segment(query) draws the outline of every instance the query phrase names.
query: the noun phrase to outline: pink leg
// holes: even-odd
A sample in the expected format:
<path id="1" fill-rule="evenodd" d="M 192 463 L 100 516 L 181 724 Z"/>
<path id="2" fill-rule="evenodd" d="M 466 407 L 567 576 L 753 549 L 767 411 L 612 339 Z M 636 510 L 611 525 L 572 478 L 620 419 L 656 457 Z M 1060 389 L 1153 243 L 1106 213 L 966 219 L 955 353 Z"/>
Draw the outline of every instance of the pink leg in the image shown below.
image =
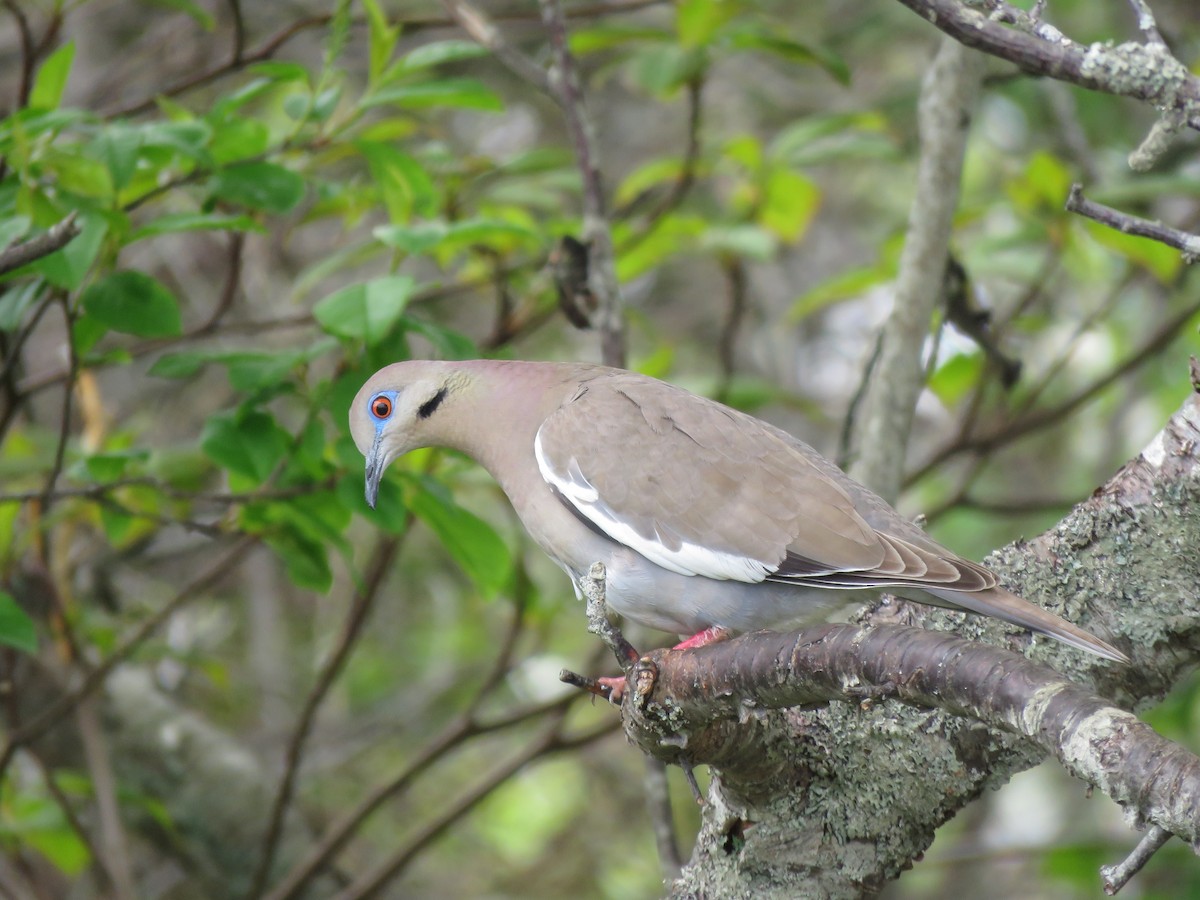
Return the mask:
<path id="1" fill-rule="evenodd" d="M 722 641 L 731 637 L 731 632 L 719 626 L 710 626 L 674 646 L 672 650 L 684 650 L 697 648 Z M 626 680 L 625 676 L 595 678 L 595 683 L 599 690 L 593 692 L 604 696 L 611 703 L 620 706 L 626 686 Z"/>
<path id="2" fill-rule="evenodd" d="M 693 649 L 722 641 L 728 639 L 731 635 L 730 631 L 719 626 L 710 626 L 674 646 L 672 649 L 676 650 Z"/>

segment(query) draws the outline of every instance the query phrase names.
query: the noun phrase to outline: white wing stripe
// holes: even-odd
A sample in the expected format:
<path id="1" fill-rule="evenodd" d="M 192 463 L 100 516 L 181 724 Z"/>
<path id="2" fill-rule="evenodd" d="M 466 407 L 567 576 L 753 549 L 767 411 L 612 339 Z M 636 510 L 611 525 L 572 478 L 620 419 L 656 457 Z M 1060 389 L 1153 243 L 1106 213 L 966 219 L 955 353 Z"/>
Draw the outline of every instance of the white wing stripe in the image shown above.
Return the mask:
<path id="1" fill-rule="evenodd" d="M 649 539 L 639 534 L 633 526 L 621 520 L 600 497 L 598 491 L 582 473 L 575 458 L 571 457 L 565 477 L 551 466 L 545 456 L 539 431 L 535 439 L 534 451 L 539 470 L 544 480 L 553 487 L 585 517 L 615 541 L 629 547 L 663 568 L 681 575 L 692 576 L 698 575 L 719 580 L 733 580 L 751 583 L 763 582 L 778 566 L 748 557 L 715 550 L 685 540 L 677 550 L 669 548 L 659 541 Z"/>

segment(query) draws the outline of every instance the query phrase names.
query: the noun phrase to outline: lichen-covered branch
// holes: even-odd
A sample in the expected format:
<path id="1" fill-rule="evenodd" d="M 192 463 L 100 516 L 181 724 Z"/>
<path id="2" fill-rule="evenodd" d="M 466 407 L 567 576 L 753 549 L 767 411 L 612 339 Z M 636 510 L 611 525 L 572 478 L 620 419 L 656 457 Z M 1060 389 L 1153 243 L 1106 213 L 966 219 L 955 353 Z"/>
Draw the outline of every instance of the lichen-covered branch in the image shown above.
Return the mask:
<path id="1" fill-rule="evenodd" d="M 1161 41 L 1110 43 L 1081 44 L 1010 4 L 991 0 L 985 4 L 992 16 L 957 0 L 900 0 L 904 5 L 962 44 L 1011 62 L 1025 72 L 1069 82 L 1084 88 L 1146 101 L 1161 110 L 1178 112 L 1191 128 L 1200 128 L 1200 79 L 1175 58 Z"/>

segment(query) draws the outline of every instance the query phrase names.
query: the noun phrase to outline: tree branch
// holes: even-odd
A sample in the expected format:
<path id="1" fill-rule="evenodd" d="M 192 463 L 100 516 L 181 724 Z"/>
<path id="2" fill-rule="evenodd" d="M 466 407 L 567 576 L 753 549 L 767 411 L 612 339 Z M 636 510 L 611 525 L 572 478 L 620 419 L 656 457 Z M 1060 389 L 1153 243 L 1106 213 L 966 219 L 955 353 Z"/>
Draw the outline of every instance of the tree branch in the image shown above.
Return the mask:
<path id="1" fill-rule="evenodd" d="M 1180 111 L 1190 128 L 1200 128 L 1200 79 L 1173 57 L 1162 42 L 1081 45 L 1017 8 L 999 0 L 988 0 L 991 17 L 955 0 L 898 0 L 904 5 L 962 44 L 1013 63 L 1026 73 L 1054 78 L 1096 91 L 1143 100 L 1159 109 Z M 1011 22 L 1018 27 L 1007 27 L 1001 22 Z"/>
<path id="2" fill-rule="evenodd" d="M 0 251 L 0 276 L 13 271 L 61 249 L 80 233 L 80 227 L 76 220 L 76 213 L 73 211 L 42 234 L 23 242 L 14 244 Z"/>
<path id="3" fill-rule="evenodd" d="M 1091 219 L 1120 232 L 1148 238 L 1180 250 L 1185 262 L 1192 263 L 1200 261 L 1200 235 L 1191 234 L 1157 222 L 1131 215 L 1083 197 L 1081 184 L 1072 184 L 1065 206 L 1066 210 Z"/>
<path id="4" fill-rule="evenodd" d="M 982 58 L 954 41 L 945 40 L 924 79 L 918 111 L 921 140 L 921 153 L 914 196 L 896 285 L 893 310 L 885 326 L 877 363 L 865 396 L 851 473 L 886 499 L 896 500 L 902 480 L 904 458 L 917 398 L 925 382 L 921 358 L 933 311 L 938 301 L 945 276 L 953 215 L 958 202 L 960 177 L 970 118 L 982 72 Z"/>

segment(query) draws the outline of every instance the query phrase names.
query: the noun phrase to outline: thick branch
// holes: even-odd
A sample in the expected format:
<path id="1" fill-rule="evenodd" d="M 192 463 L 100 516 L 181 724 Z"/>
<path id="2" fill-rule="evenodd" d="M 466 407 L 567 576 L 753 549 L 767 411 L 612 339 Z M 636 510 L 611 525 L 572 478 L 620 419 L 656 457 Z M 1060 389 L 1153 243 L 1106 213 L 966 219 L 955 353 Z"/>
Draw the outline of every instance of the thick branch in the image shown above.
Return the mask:
<path id="1" fill-rule="evenodd" d="M 953 217 L 959 194 L 959 184 L 970 116 L 982 73 L 982 58 L 955 42 L 944 41 L 924 80 L 919 109 L 921 156 L 892 312 L 885 327 L 877 363 L 869 377 L 852 474 L 887 499 L 894 501 L 901 485 L 904 457 L 917 398 L 924 384 L 921 355 L 945 275 Z"/>
<path id="2" fill-rule="evenodd" d="M 1007 4 L 991 3 L 998 11 L 998 18 L 992 18 L 955 0 L 899 0 L 903 4 L 962 44 L 1012 62 L 1025 72 L 1069 82 L 1092 90 L 1144 100 L 1161 109 L 1179 111 L 1191 128 L 1200 128 L 1200 79 L 1173 57 L 1162 42 L 1084 45 L 1071 40 L 1050 26 L 1039 23 Z M 1007 27 L 998 20 L 1006 16 L 1031 30 Z"/>
<path id="3" fill-rule="evenodd" d="M 1200 759 L 1164 738 L 1134 716 L 1054 670 L 1008 651 L 940 632 L 904 626 L 860 626 L 839 624 L 814 626 L 792 635 L 761 632 L 691 651 L 662 650 L 650 655 L 660 669 L 653 692 L 643 709 L 627 703 L 627 733 L 647 752 L 673 762 L 683 753 L 691 764 L 707 763 L 722 770 L 724 782 L 752 789 L 768 774 L 759 767 L 772 756 L 753 740 L 742 740 L 740 722 L 750 711 L 787 708 L 837 700 L 869 703 L 879 698 L 894 698 L 913 705 L 939 709 L 1029 738 L 1060 761 L 1073 773 L 1135 811 L 1138 820 L 1150 821 L 1190 842 L 1200 841 Z"/>

